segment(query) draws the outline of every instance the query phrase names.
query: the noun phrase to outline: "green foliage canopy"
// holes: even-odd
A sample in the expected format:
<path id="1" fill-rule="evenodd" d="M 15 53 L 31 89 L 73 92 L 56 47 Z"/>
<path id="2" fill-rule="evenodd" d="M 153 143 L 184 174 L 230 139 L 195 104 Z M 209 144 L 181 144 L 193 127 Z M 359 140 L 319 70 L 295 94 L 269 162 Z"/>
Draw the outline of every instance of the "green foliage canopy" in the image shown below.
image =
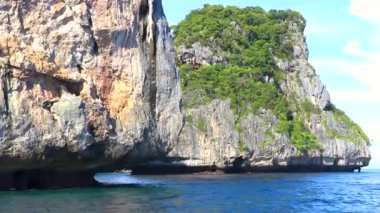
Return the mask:
<path id="1" fill-rule="evenodd" d="M 302 152 L 321 148 L 320 143 L 315 136 L 311 134 L 309 130 L 301 120 L 313 113 L 318 113 L 322 112 L 311 103 L 307 102 L 300 103 L 297 110 L 298 117 L 294 117 L 290 109 L 290 100 L 283 93 L 280 86 L 286 74 L 276 66 L 274 57 L 284 60 L 293 60 L 293 46 L 290 38 L 294 32 L 303 32 L 306 21 L 298 12 L 290 11 L 280 11 L 272 10 L 267 12 L 258 7 L 252 7 L 242 8 L 205 5 L 202 9 L 192 11 L 185 20 L 172 27 L 175 35 L 175 44 L 177 48 L 183 45 L 189 47 L 193 44 L 198 42 L 205 46 L 210 47 L 213 52 L 223 56 L 228 60 L 228 65 L 219 64 L 210 66 L 195 67 L 191 65 L 179 62 L 181 78 L 181 86 L 185 96 L 185 107 L 192 107 L 209 103 L 212 99 L 229 99 L 237 121 L 250 113 L 256 113 L 260 108 L 269 109 L 280 119 L 280 123 L 276 126 L 276 131 L 288 134 L 296 148 Z M 365 134 L 343 116 L 339 116 L 340 120 L 355 128 L 360 135 Z M 200 119 L 197 126 L 204 131 L 204 120 Z"/>

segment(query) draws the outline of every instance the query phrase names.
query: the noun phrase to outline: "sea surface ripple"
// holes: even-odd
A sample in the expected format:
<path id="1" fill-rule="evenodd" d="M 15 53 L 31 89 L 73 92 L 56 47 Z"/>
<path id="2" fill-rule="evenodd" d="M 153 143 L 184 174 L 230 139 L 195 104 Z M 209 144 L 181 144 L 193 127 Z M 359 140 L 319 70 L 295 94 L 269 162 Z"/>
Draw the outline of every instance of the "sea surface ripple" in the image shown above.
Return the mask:
<path id="1" fill-rule="evenodd" d="M 37 213 L 52 212 L 65 212 L 72 213 L 77 212 L 92 213 L 105 212 L 109 213 L 116 212 L 213 212 L 375 212 L 380 212 L 380 170 L 365 170 L 361 173 L 342 173 L 260 174 L 220 175 L 190 175 L 168 176 L 135 176 L 131 179 L 124 174 L 112 173 L 99 175 L 106 183 L 127 183 L 132 184 L 127 186 L 84 188 L 40 191 L 34 190 L 19 192 L 0 192 L 0 212 L 33 212 Z"/>

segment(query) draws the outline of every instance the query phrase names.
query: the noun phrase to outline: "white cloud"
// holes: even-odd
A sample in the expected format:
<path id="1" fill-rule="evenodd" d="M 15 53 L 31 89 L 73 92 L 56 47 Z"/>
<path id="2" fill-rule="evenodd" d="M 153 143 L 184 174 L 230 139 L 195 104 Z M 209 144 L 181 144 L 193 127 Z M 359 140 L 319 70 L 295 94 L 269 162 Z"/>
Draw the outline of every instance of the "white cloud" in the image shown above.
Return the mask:
<path id="1" fill-rule="evenodd" d="M 354 101 L 356 97 L 359 100 L 370 102 L 374 102 L 375 101 L 380 102 L 380 54 L 364 52 L 363 50 L 358 51 L 354 49 L 349 50 L 351 51 L 345 50 L 348 52 L 359 54 L 366 57 L 362 60 L 358 61 L 354 61 L 335 59 L 326 59 L 314 60 L 310 62 L 314 65 L 317 70 L 333 70 L 342 74 L 348 75 L 355 79 L 362 85 L 368 89 L 366 91 L 362 91 L 356 90 L 353 86 L 352 90 L 340 90 L 330 91 L 334 98 L 345 100 L 350 99 Z"/>
<path id="2" fill-rule="evenodd" d="M 370 57 L 368 57 L 366 61 L 356 63 L 354 62 L 348 62 L 348 66 L 351 66 L 347 69 L 347 73 L 358 80 L 359 82 L 367 87 L 376 91 L 380 91 L 380 74 L 379 70 L 380 66 L 380 57 L 373 56 L 375 58 L 373 59 L 372 60 L 372 56 Z M 378 60 L 374 59 L 378 57 Z"/>
<path id="3" fill-rule="evenodd" d="M 380 168 L 380 124 L 375 124 L 367 123 L 364 125 L 362 125 L 363 129 L 369 137 L 371 140 L 371 144 L 370 148 L 372 159 L 370 163 L 370 167 L 373 168 Z"/>
<path id="4" fill-rule="evenodd" d="M 365 130 L 365 132 L 369 135 L 371 140 L 375 140 L 380 142 L 380 124 L 372 123 L 367 123 L 364 130 Z M 379 147 L 380 149 L 380 145 L 379 143 Z"/>
<path id="5" fill-rule="evenodd" d="M 349 41 L 342 50 L 342 53 L 351 57 L 352 58 L 338 59 L 320 59 L 311 63 L 319 70 L 333 70 L 342 74 L 348 75 L 357 80 L 360 85 L 364 86 L 368 89 L 364 91 L 356 90 L 354 84 L 351 90 L 339 90 L 331 91 L 332 97 L 341 100 L 359 100 L 369 102 L 380 102 L 380 42 L 378 38 L 380 38 L 380 1 L 376 0 L 351 0 L 350 10 L 350 14 L 368 22 L 372 25 L 373 33 L 373 38 L 365 40 L 356 38 Z M 363 49 L 362 44 L 365 43 L 367 48 L 369 47 L 373 50 Z"/>
<path id="6" fill-rule="evenodd" d="M 346 45 L 343 50 L 343 53 L 350 55 L 359 56 L 365 56 L 365 54 L 361 47 L 361 42 L 358 40 L 350 40 Z"/>
<path id="7" fill-rule="evenodd" d="M 370 90 L 363 91 L 351 90 L 334 90 L 330 92 L 330 93 L 333 100 L 344 101 L 350 101 L 354 100 L 357 102 L 373 103 L 380 103 L 380 94 L 378 91 Z"/>
<path id="8" fill-rule="evenodd" d="M 306 35 L 313 34 L 317 34 L 325 32 L 325 30 L 318 26 L 314 25 L 306 25 L 305 33 Z"/>
<path id="9" fill-rule="evenodd" d="M 373 144 L 373 142 L 371 148 L 370 146 L 371 155 L 372 159 L 371 160 L 368 168 L 375 169 L 380 169 L 380 158 L 379 160 L 380 152 L 380 145 L 378 144 Z"/>
<path id="10" fill-rule="evenodd" d="M 380 8 L 380 1 L 376 0 L 353 0 L 351 1 L 350 10 L 350 14 L 358 17 L 363 20 L 371 22 L 376 24 L 380 24 L 380 12 L 379 14 Z"/>

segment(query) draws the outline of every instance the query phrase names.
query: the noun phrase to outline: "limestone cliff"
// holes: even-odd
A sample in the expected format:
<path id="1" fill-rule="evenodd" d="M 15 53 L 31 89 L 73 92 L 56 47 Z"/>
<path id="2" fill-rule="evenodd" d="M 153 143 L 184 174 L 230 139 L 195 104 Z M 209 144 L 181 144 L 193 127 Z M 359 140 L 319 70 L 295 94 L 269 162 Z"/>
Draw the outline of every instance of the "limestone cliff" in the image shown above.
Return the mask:
<path id="1" fill-rule="evenodd" d="M 305 22 L 296 15 L 277 13 L 267 15 L 260 9 L 248 8 L 256 17 L 242 15 L 245 25 L 239 20 L 233 20 L 234 11 L 225 11 L 223 7 L 210 8 L 216 13 L 206 19 L 197 19 L 197 27 L 188 32 L 183 24 L 175 29 L 178 65 L 182 68 L 181 72 L 183 95 L 181 94 L 179 74 L 176 65 L 172 35 L 165 18 L 160 0 L 4 0 L 0 4 L 0 189 L 84 186 L 94 184 L 92 177 L 95 172 L 124 168 L 132 168 L 138 171 L 168 172 L 159 169 L 185 168 L 184 172 L 215 168 L 231 171 L 255 171 L 324 170 L 349 170 L 368 165 L 370 158 L 366 137 L 360 128 L 332 104 L 328 93 L 307 60 L 308 53 L 302 32 Z M 229 18 L 219 19 L 218 14 Z M 220 22 L 212 22 L 216 16 Z"/>
<path id="2" fill-rule="evenodd" d="M 180 106 L 180 93 L 178 72 L 175 65 L 172 41 L 160 0 L 42 0 L 36 1 L 6 0 L 0 2 L 0 117 L 0 172 L 39 169 L 55 169 L 65 171 L 85 170 L 128 165 L 154 158 L 162 159 L 176 142 L 183 122 Z"/>
<path id="3" fill-rule="evenodd" d="M 316 74 L 314 69 L 308 62 L 308 51 L 303 33 L 306 21 L 298 14 L 291 11 L 274 11 L 266 12 L 259 8 L 240 9 L 232 7 L 208 6 L 191 14 L 175 28 L 178 62 L 181 68 L 182 87 L 184 91 L 185 116 L 186 122 L 180 136 L 178 145 L 169 153 L 173 157 L 182 157 L 176 163 L 192 166 L 214 166 L 227 170 L 236 171 L 333 171 L 342 170 L 349 171 L 368 164 L 371 157 L 368 147 L 368 139 L 359 127 L 331 103 L 330 95 Z M 238 90 L 229 91 L 223 84 L 232 87 L 240 85 Z M 244 87 L 248 85 L 261 85 L 253 90 Z M 256 63 L 261 60 L 265 60 L 267 64 Z M 266 94 L 273 87 L 275 92 Z M 262 49 L 257 49 L 255 45 L 261 45 Z M 265 47 L 269 52 L 261 52 Z M 284 110 L 277 107 L 283 104 Z M 236 73 L 230 75 L 232 69 Z M 239 79 L 232 82 L 231 78 Z M 280 36 L 276 31 L 282 31 Z M 259 93 L 253 96 L 249 93 Z M 239 70 L 236 66 L 243 67 Z"/>

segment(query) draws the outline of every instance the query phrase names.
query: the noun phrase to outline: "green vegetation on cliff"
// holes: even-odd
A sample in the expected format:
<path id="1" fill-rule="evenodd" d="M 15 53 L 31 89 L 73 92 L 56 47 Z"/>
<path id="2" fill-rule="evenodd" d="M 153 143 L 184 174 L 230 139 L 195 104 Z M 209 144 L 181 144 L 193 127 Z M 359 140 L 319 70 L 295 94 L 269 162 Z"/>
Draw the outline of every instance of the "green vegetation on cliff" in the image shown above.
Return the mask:
<path id="1" fill-rule="evenodd" d="M 175 45 L 178 46 L 183 44 L 189 46 L 196 42 L 200 42 L 204 45 L 220 49 L 229 59 L 231 63 L 241 66 L 247 66 L 264 67 L 271 71 L 273 63 L 273 54 L 279 57 L 286 58 L 291 57 L 293 52 L 292 45 L 284 40 L 288 34 L 289 23 L 294 22 L 298 24 L 299 30 L 303 31 L 305 27 L 305 21 L 299 13 L 292 11 L 276 11 L 274 10 L 267 12 L 258 7 L 249 7 L 242 9 L 235 7 L 212 6 L 207 5 L 202 9 L 194 11 L 187 16 L 185 20 L 178 25 L 173 27 L 176 33 Z"/>
<path id="2" fill-rule="evenodd" d="M 321 148 L 321 144 L 318 140 L 309 130 L 306 125 L 306 120 L 310 118 L 310 114 L 321 114 L 321 109 L 307 101 L 298 103 L 285 95 L 280 86 L 283 82 L 287 74 L 276 66 L 275 58 L 286 60 L 293 60 L 293 45 L 290 41 L 292 33 L 304 31 L 305 25 L 305 20 L 298 12 L 290 11 L 271 11 L 267 12 L 258 7 L 242 8 L 205 5 L 203 9 L 196 10 L 189 14 L 184 21 L 173 27 L 175 38 L 175 44 L 177 48 L 191 48 L 196 43 L 209 48 L 214 54 L 225 58 L 228 63 L 222 63 L 205 66 L 200 64 L 188 63 L 178 58 L 178 63 L 181 73 L 181 84 L 185 97 L 184 106 L 190 108 L 209 103 L 214 99 L 230 100 L 232 110 L 234 111 L 237 124 L 239 126 L 239 119 L 246 116 L 250 113 L 257 113 L 259 109 L 270 109 L 280 121 L 275 128 L 277 132 L 287 134 L 297 149 L 302 152 Z M 341 120 L 351 126 L 353 125 L 342 116 Z M 241 150 L 246 148 L 243 141 L 239 142 Z M 358 132 L 361 136 L 362 131 L 358 128 Z M 203 125 L 197 124 L 201 130 Z"/>
<path id="3" fill-rule="evenodd" d="M 338 120 L 343 123 L 346 127 L 346 128 L 351 130 L 352 132 L 345 137 L 338 133 L 336 133 L 337 137 L 340 138 L 345 138 L 349 140 L 355 142 L 353 143 L 359 144 L 360 142 L 360 140 L 358 140 L 358 135 L 365 140 L 367 144 L 370 144 L 370 141 L 368 137 L 361 128 L 360 126 L 353 121 L 342 111 L 334 107 L 333 110 L 333 112 L 334 118 Z"/>
<path id="4" fill-rule="evenodd" d="M 285 115 L 288 107 L 279 88 L 279 83 L 283 78 L 284 73 L 275 66 L 274 56 L 281 58 L 290 58 L 293 54 L 292 45 L 286 40 L 291 22 L 297 23 L 301 31 L 305 26 L 305 21 L 299 13 L 292 11 L 274 11 L 266 12 L 262 9 L 257 7 L 250 7 L 242 9 L 235 7 L 211 6 L 206 5 L 203 9 L 194 11 L 190 14 L 178 25 L 173 27 L 176 35 L 175 42 L 177 47 L 182 45 L 190 46 L 194 43 L 199 42 L 203 45 L 211 47 L 214 52 L 218 52 L 229 61 L 228 66 L 221 65 L 203 66 L 194 71 L 192 66 L 187 64 L 180 64 L 182 87 L 185 92 L 193 92 L 193 99 L 186 103 L 188 107 L 207 103 L 215 98 L 230 99 L 235 113 L 241 116 L 247 115 L 247 112 L 255 112 L 260 108 L 270 106 L 275 113 Z"/>
<path id="5" fill-rule="evenodd" d="M 271 109 L 279 114 L 286 114 L 287 107 L 287 103 L 285 99 L 278 88 L 276 81 L 270 82 L 265 82 L 261 79 L 265 77 L 265 73 L 260 72 L 260 68 L 250 67 L 241 67 L 234 65 L 225 66 L 223 65 L 203 66 L 194 72 L 190 65 L 183 65 L 180 67 L 182 80 L 181 82 L 184 93 L 193 93 L 191 100 L 185 103 L 187 107 L 192 107 L 198 105 L 209 103 L 213 99 L 231 99 L 232 108 L 237 116 L 244 116 L 248 115 L 248 112 L 257 112 L 258 109 L 262 107 L 270 107 Z"/>

